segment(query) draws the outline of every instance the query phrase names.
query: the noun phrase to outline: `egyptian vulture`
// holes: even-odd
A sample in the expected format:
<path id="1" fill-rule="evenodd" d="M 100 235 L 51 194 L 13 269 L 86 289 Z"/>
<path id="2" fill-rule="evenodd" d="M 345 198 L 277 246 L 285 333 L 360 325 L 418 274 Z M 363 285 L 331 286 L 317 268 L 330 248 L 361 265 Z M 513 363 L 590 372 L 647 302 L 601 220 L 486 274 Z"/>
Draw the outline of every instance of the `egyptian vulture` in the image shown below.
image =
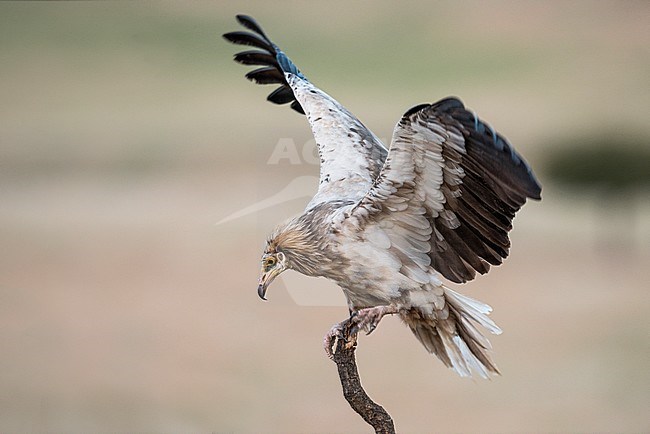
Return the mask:
<path id="1" fill-rule="evenodd" d="M 276 104 L 290 104 L 295 111 L 306 115 L 317 143 L 320 160 L 320 177 L 318 191 L 302 214 L 279 225 L 268 238 L 263 255 L 258 294 L 264 300 L 268 285 L 284 270 L 294 270 L 309 276 L 323 276 L 337 283 L 344 292 L 356 330 L 372 331 L 385 314 L 397 314 L 427 350 L 462 376 L 470 376 L 474 371 L 484 378 L 499 372 L 489 353 L 492 346 L 476 325 L 496 334 L 501 331 L 487 315 L 492 311 L 488 305 L 460 294 L 444 285 L 442 277 L 454 283 L 463 283 L 489 271 L 491 265 L 499 265 L 508 255 L 513 217 L 528 198 L 540 199 L 541 188 L 528 165 L 506 140 L 453 97 L 413 107 L 404 114 L 395 127 L 389 149 L 352 114 L 334 99 L 311 83 L 250 16 L 237 15 L 238 22 L 250 31 L 227 32 L 223 37 L 232 43 L 254 47 L 234 55 L 235 62 L 260 66 L 245 76 L 258 84 L 280 85 L 266 98 Z M 333 342 L 342 330 L 336 326 L 326 335 L 325 348 L 331 357 Z"/>

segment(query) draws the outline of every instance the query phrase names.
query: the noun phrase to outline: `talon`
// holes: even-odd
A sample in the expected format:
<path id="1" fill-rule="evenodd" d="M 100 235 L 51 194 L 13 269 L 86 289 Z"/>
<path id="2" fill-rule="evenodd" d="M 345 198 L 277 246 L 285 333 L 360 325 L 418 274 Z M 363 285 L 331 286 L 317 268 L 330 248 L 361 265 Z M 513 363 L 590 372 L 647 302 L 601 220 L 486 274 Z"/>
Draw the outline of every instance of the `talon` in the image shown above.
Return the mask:
<path id="1" fill-rule="evenodd" d="M 343 338 L 343 326 L 339 323 L 332 326 L 332 327 L 325 336 L 323 344 L 326 353 L 328 357 L 333 360 L 334 356 L 334 350 L 338 339 Z"/>

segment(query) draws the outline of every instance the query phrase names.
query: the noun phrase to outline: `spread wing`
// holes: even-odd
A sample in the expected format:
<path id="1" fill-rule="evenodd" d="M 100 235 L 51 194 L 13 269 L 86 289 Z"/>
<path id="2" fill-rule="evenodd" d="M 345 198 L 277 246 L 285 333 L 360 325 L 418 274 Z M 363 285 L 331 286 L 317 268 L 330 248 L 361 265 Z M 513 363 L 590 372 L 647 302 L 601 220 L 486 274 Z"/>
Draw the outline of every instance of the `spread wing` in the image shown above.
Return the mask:
<path id="1" fill-rule="evenodd" d="M 256 50 L 242 52 L 235 55 L 234 60 L 244 64 L 263 66 L 246 74 L 247 78 L 259 84 L 279 84 L 278 88 L 267 96 L 267 100 L 277 104 L 291 103 L 291 107 L 300 113 L 306 114 L 316 141 L 320 158 L 320 180 L 318 192 L 306 208 L 311 208 L 320 203 L 335 200 L 358 200 L 366 194 L 379 174 L 387 155 L 387 151 L 378 138 L 362 124 L 359 120 L 335 100 L 312 84 L 298 69 L 293 63 L 265 34 L 257 23 L 248 16 L 238 15 L 236 20 L 252 32 L 239 31 L 223 34 L 225 39 L 236 44 L 254 46 Z"/>
<path id="2" fill-rule="evenodd" d="M 498 265 L 507 257 L 510 244 L 508 233 L 512 227 L 512 220 L 527 198 L 540 199 L 541 188 L 528 165 L 503 138 L 466 109 L 458 99 L 448 98 L 432 105 L 426 104 L 412 108 L 402 118 L 395 128 L 389 154 L 380 175 L 366 196 L 346 213 L 349 222 L 358 226 L 371 242 L 389 248 L 402 259 L 403 273 L 417 280 L 430 265 L 451 281 L 460 283 L 473 279 L 477 271 L 482 274 L 487 272 L 491 265 Z"/>

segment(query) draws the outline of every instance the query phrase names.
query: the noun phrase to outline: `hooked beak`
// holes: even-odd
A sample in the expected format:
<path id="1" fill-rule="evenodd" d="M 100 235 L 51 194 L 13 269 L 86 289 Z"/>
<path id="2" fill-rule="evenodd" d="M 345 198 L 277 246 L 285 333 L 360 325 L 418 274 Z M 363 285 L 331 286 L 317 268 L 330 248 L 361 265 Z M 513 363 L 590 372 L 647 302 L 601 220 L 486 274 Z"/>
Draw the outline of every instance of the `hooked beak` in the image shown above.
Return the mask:
<path id="1" fill-rule="evenodd" d="M 268 287 L 271 283 L 284 269 L 280 267 L 277 267 L 267 272 L 264 272 L 260 278 L 258 288 L 258 293 L 259 297 L 263 300 L 267 300 L 265 296 Z"/>

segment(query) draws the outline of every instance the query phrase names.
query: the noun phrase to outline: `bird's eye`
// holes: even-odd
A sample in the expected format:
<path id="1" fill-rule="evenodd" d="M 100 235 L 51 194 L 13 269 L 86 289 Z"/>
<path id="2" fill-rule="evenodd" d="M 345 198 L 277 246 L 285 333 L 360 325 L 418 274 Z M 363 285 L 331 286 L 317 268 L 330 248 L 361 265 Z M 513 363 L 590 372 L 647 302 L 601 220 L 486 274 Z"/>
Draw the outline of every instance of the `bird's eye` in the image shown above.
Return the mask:
<path id="1" fill-rule="evenodd" d="M 276 264 L 276 260 L 274 257 L 270 257 L 265 260 L 264 264 L 266 271 L 268 271 Z"/>

